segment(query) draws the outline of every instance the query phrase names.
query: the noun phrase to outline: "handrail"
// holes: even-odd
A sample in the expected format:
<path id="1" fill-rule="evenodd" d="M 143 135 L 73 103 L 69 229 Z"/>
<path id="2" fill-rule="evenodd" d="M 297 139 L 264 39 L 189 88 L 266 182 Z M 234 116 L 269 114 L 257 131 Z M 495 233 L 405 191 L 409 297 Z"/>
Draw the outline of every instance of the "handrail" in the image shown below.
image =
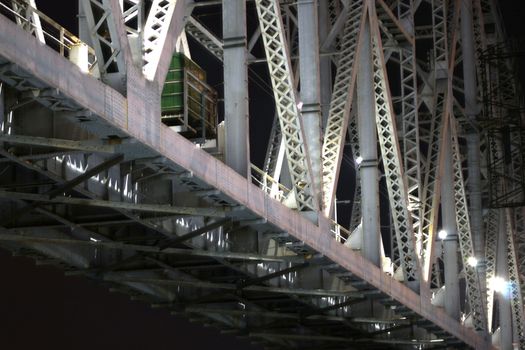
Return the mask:
<path id="1" fill-rule="evenodd" d="M 32 13 L 37 15 L 40 19 L 41 25 L 45 25 L 46 29 L 42 26 L 42 32 L 45 37 L 52 41 L 46 45 L 58 52 L 62 57 L 69 57 L 69 53 L 73 46 L 83 44 L 87 46 L 88 50 L 89 72 L 96 64 L 96 58 L 94 50 L 73 34 L 38 9 L 33 7 L 25 0 L 10 0 L 9 3 L 11 4 L 15 3 L 25 8 Z M 39 29 L 33 22 L 18 13 L 2 0 L 0 0 L 0 13 L 7 14 L 6 18 L 10 18 L 9 15 L 13 16 L 15 20 L 18 20 L 34 29 Z M 53 45 L 53 43 L 59 46 L 58 48 Z M 55 30 L 55 34 L 51 32 Z"/>
<path id="2" fill-rule="evenodd" d="M 271 197 L 282 202 L 282 201 L 286 199 L 291 190 L 280 183 L 254 164 L 250 164 L 252 172 L 251 173 L 252 182 L 256 184 L 266 193 Z M 328 219 L 331 225 L 331 232 L 336 240 L 341 243 L 345 243 L 351 233 L 349 230 L 342 226 L 332 219 Z"/>

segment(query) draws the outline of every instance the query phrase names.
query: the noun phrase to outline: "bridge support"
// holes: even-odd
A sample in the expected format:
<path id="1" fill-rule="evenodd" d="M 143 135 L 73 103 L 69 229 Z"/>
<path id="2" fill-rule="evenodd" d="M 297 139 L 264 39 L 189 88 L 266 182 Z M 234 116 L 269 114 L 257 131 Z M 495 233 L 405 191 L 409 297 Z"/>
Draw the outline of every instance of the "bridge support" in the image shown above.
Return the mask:
<path id="1" fill-rule="evenodd" d="M 471 223 L 471 232 L 473 241 L 475 257 L 482 263 L 478 268 L 482 298 L 486 301 L 486 282 L 484 242 L 485 241 L 483 229 L 481 185 L 480 162 L 480 137 L 477 124 L 477 116 L 480 110 L 478 103 L 478 88 L 476 80 L 476 60 L 475 55 L 472 10 L 472 1 L 461 1 L 461 32 L 463 63 L 463 71 L 465 102 L 465 113 L 473 128 L 467 133 L 468 171 L 469 208 L 469 212 Z"/>
<path id="2" fill-rule="evenodd" d="M 378 178 L 377 141 L 375 118 L 374 79 L 373 72 L 370 22 L 367 18 L 362 34 L 362 41 L 361 52 L 358 63 L 359 67 L 357 77 L 357 95 L 359 144 L 362 160 L 359 166 L 361 185 L 361 198 L 363 238 L 363 255 L 375 265 L 380 267 L 380 254 L 379 207 Z"/>
<path id="3" fill-rule="evenodd" d="M 319 50 L 318 19 L 317 0 L 300 0 L 297 2 L 298 14 L 298 27 L 300 65 L 300 104 L 302 104 L 301 110 L 303 121 L 305 142 L 310 158 L 312 174 L 312 180 L 316 189 L 321 190 L 321 184 L 322 175 L 321 166 L 321 138 L 320 93 Z M 321 202 L 321 196 L 314 199 L 317 203 Z M 320 194 L 319 190 L 314 196 Z"/>
<path id="4" fill-rule="evenodd" d="M 444 259 L 445 301 L 445 309 L 448 315 L 454 319 L 459 321 L 460 315 L 459 277 L 458 274 L 458 244 L 457 237 L 454 191 L 451 142 L 450 134 L 448 134 L 442 147 L 443 157 L 443 170 L 441 190 L 442 216 L 443 229 L 448 233 L 443 243 L 444 249 Z"/>
<path id="5" fill-rule="evenodd" d="M 246 37 L 246 5 L 244 1 L 230 0 L 223 0 L 223 15 L 224 81 L 225 141 L 226 139 L 225 163 L 246 178 L 249 171 L 249 143 L 248 104 L 248 85 Z"/>

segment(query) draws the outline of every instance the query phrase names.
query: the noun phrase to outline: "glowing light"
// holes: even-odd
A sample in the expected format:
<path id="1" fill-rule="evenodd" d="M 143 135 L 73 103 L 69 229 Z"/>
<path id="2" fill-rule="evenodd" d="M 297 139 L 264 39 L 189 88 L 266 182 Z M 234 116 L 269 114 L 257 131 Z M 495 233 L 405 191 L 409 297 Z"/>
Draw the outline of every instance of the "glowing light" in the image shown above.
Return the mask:
<path id="1" fill-rule="evenodd" d="M 500 293 L 504 292 L 507 288 L 509 283 L 502 278 L 500 277 L 494 277 L 489 279 L 488 283 L 488 287 L 495 291 L 496 292 Z"/>
<path id="2" fill-rule="evenodd" d="M 359 165 L 362 163 L 363 159 L 361 156 L 358 156 L 355 160 L 356 164 Z"/>
<path id="3" fill-rule="evenodd" d="M 447 231 L 443 230 L 440 230 L 438 233 L 439 240 L 440 239 L 442 240 L 446 239 L 446 238 L 448 235 Z"/>
<path id="4" fill-rule="evenodd" d="M 472 267 L 476 267 L 478 263 L 478 259 L 476 257 L 472 256 L 470 257 L 468 257 L 467 260 L 468 265 Z"/>
<path id="5" fill-rule="evenodd" d="M 300 100 L 297 104 L 297 107 L 300 112 L 303 106 L 303 102 L 301 101 Z"/>

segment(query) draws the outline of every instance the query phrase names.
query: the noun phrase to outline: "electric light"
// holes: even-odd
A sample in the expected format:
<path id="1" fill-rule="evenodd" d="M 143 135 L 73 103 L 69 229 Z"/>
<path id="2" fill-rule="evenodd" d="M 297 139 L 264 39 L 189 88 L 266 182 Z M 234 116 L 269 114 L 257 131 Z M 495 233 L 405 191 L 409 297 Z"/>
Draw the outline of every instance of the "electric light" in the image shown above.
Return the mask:
<path id="1" fill-rule="evenodd" d="M 472 256 L 471 256 L 467 258 L 467 263 L 472 267 L 476 267 L 478 263 L 478 259 L 476 257 Z"/>
<path id="2" fill-rule="evenodd" d="M 448 235 L 447 231 L 443 230 L 440 230 L 438 233 L 439 240 L 440 239 L 442 240 L 446 239 L 446 238 Z"/>
<path id="3" fill-rule="evenodd" d="M 488 287 L 494 291 L 497 292 L 501 293 L 505 291 L 507 289 L 508 283 L 507 281 L 500 277 L 493 277 L 488 280 Z"/>

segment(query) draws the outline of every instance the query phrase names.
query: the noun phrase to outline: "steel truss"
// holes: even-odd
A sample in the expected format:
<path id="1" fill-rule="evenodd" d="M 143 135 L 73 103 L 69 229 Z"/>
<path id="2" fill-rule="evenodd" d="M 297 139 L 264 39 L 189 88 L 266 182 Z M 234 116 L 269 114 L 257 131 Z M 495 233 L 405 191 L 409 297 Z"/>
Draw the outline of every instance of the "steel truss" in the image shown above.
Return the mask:
<path id="1" fill-rule="evenodd" d="M 256 0 L 257 12 L 261 29 L 261 35 L 263 39 L 276 103 L 277 115 L 279 119 L 281 132 L 284 138 L 288 165 L 293 185 L 293 189 L 299 210 L 312 210 L 318 206 L 314 200 L 314 191 L 309 162 L 304 140 L 304 134 L 295 90 L 289 50 L 280 13 L 281 12 L 278 2 L 274 0 Z"/>
<path id="2" fill-rule="evenodd" d="M 386 65 L 383 53 L 380 33 L 375 10 L 370 9 L 370 20 L 372 28 L 373 55 L 372 60 L 374 67 L 374 83 L 376 118 L 378 138 L 381 150 L 390 201 L 390 205 L 394 222 L 397 244 L 405 281 L 418 281 L 420 276 L 419 265 L 419 257 L 417 256 L 413 223 L 408 204 L 408 190 L 401 161 L 402 161 L 390 94 L 386 77 Z"/>
<path id="3" fill-rule="evenodd" d="M 93 48 L 89 48 L 90 71 L 81 73 L 72 63 L 79 40 L 67 32 L 66 38 L 51 38 L 45 27 L 61 28 L 36 9 L 33 0 L 1 0 L 0 35 L 0 147 L 0 164 L 7 164 L 13 171 L 0 173 L 0 245 L 17 253 L 34 257 L 41 263 L 59 264 L 70 273 L 97 279 L 136 298 L 259 341 L 267 348 L 345 348 L 349 346 L 426 346 L 490 348 L 486 340 L 430 302 L 430 288 L 442 287 L 443 265 L 436 236 L 440 226 L 440 194 L 444 140 L 451 139 L 455 217 L 462 279 L 467 303 L 460 311 L 471 314 L 475 331 L 492 333 L 502 322 L 496 318 L 495 290 L 488 288 L 485 301 L 479 271 L 484 267 L 487 280 L 496 278 L 497 243 L 506 245 L 513 326 L 521 346 L 525 347 L 524 319 L 521 300 L 525 260 L 523 194 L 522 100 L 515 97 L 522 93 L 512 71 L 507 48 L 498 46 L 505 36 L 494 1 L 472 0 L 473 33 L 480 96 L 486 102 L 482 117 L 468 125 L 463 115 L 463 80 L 457 69 L 465 50 L 459 41 L 460 1 L 430 0 L 331 0 L 325 4 L 312 0 L 325 13 L 318 18 L 325 31 L 319 55 L 309 56 L 315 64 L 329 56 L 330 69 L 310 68 L 322 75 L 321 89 L 332 89 L 328 105 L 322 106 L 321 159 L 310 159 L 298 95 L 300 61 L 298 4 L 290 0 L 256 0 L 245 7 L 260 24 L 247 39 L 234 42 L 246 48 L 247 65 L 267 64 L 269 76 L 264 86 L 272 90 L 276 112 L 263 165 L 252 165 L 252 179 L 245 179 L 208 153 L 216 155 L 218 149 L 196 146 L 158 121 L 159 95 L 176 44 L 188 34 L 201 46 L 190 45 L 190 51 L 208 50 L 217 60 L 223 61 L 223 40 L 212 20 L 190 15 L 195 7 L 221 8 L 216 0 L 187 3 L 181 0 L 82 0 Z M 371 31 L 374 112 L 380 157 L 378 167 L 384 177 L 376 189 L 388 192 L 388 205 L 381 205 L 382 233 L 381 267 L 360 256 L 358 237 L 366 241 L 368 232 L 360 232 L 362 194 L 357 164 L 349 167 L 356 184 L 342 177 L 345 146 L 350 145 L 353 162 L 360 163 L 359 134 L 354 99 L 362 33 L 367 21 Z M 468 173 L 464 168 L 464 134 L 467 129 L 487 136 L 481 151 L 486 153 L 492 206 L 485 215 L 486 235 L 485 260 L 473 265 L 474 250 L 469 211 Z M 350 226 L 334 223 L 336 193 L 353 197 Z M 34 113 L 42 121 L 64 125 L 64 132 L 32 126 L 28 119 Z M 507 242 L 496 242 L 501 211 L 505 212 Z M 322 179 L 312 179 L 311 163 L 322 164 Z M 497 33 L 492 37 L 485 33 L 486 24 L 494 24 Z M 500 130 L 493 125 L 511 120 L 510 129 Z M 267 118 L 252 107 L 251 118 Z M 279 176 L 287 165 L 290 179 Z M 32 49 L 40 59 L 26 56 Z M 291 180 L 290 190 L 282 184 Z M 44 63 L 56 61 L 56 68 Z"/>

